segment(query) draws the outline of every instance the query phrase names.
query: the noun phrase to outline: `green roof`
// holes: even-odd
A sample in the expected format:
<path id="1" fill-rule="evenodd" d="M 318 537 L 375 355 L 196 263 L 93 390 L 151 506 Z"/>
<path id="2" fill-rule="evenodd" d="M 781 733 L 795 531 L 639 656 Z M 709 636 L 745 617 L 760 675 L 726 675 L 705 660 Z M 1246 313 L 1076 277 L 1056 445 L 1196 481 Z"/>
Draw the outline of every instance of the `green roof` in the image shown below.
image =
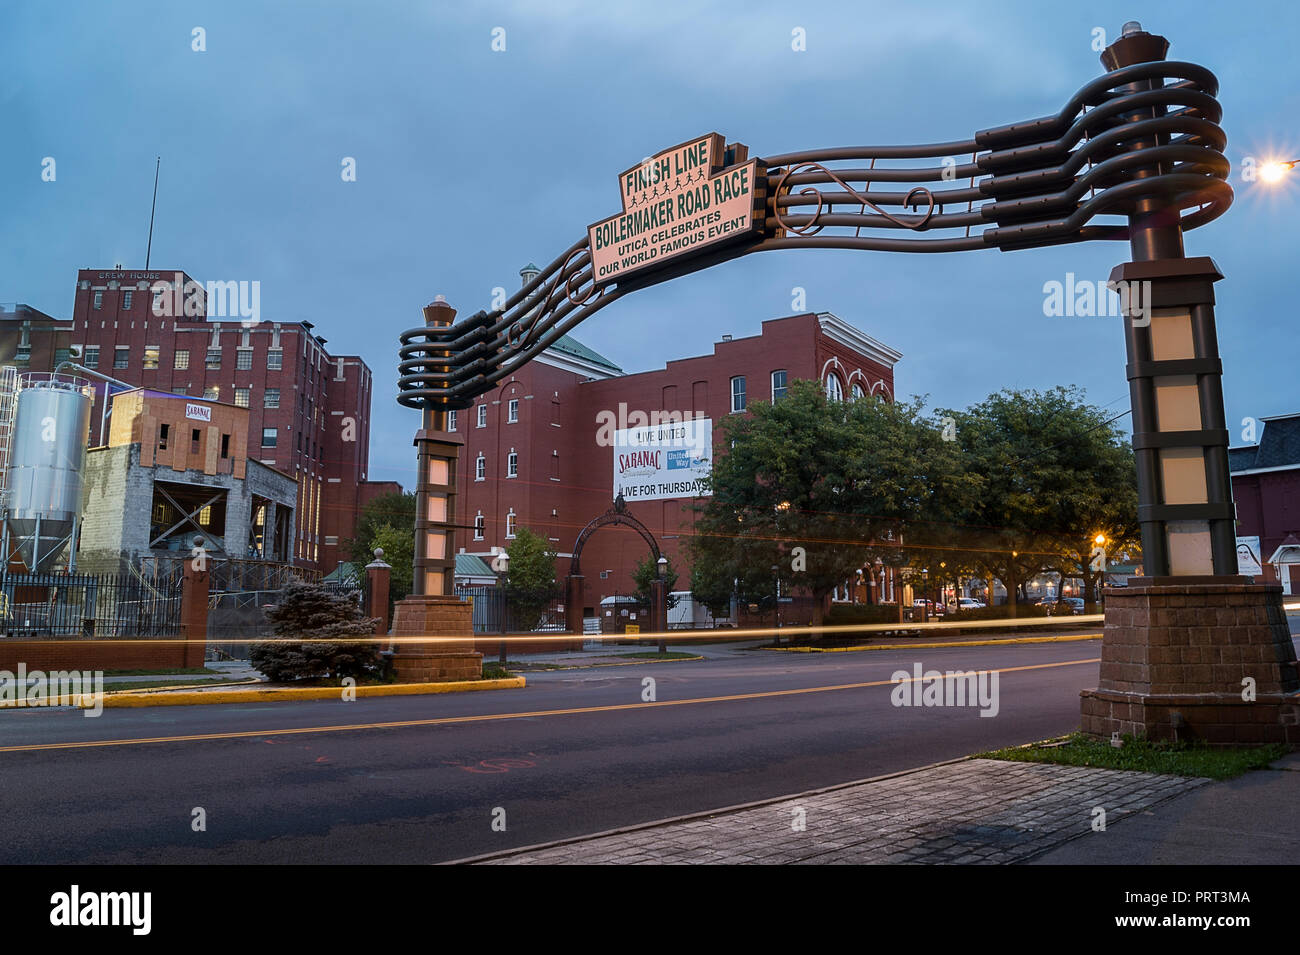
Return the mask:
<path id="1" fill-rule="evenodd" d="M 617 373 L 622 373 L 622 369 L 601 355 L 566 334 L 556 341 L 550 348 L 599 365 L 608 368 Z"/>
<path id="2" fill-rule="evenodd" d="M 496 573 L 492 570 L 490 565 L 477 556 L 458 552 L 455 556 L 455 575 L 465 577 L 497 577 Z"/>

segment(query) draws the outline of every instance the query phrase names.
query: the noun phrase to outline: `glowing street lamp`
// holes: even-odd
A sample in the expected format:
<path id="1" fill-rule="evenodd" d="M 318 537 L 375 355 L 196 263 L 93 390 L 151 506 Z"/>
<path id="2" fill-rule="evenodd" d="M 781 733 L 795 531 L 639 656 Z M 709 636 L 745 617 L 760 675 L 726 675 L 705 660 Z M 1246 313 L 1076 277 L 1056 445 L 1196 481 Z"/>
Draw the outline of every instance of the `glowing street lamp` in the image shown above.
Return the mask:
<path id="1" fill-rule="evenodd" d="M 1300 159 L 1286 161 L 1270 161 L 1259 167 L 1258 174 L 1263 181 L 1270 184 L 1278 183 L 1300 163 Z"/>

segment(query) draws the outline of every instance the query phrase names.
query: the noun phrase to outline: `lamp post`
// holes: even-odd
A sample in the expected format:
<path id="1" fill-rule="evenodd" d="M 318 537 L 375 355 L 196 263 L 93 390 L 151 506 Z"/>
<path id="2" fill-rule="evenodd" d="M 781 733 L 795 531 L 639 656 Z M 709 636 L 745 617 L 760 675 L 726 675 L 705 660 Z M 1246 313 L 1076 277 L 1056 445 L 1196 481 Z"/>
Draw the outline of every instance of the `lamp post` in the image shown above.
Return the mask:
<path id="1" fill-rule="evenodd" d="M 662 654 L 666 653 L 666 632 L 667 626 L 666 613 L 667 609 L 666 576 L 668 561 L 662 554 L 656 562 L 657 570 L 657 587 L 652 587 L 659 633 L 659 652 Z"/>
<path id="2" fill-rule="evenodd" d="M 779 646 L 779 565 L 773 564 L 770 569 L 773 576 L 774 590 L 773 589 L 774 605 L 774 644 Z"/>
<path id="3" fill-rule="evenodd" d="M 502 551 L 495 562 L 499 567 L 499 632 L 501 637 L 499 645 L 499 664 L 504 668 L 507 663 L 507 643 L 506 638 L 508 605 L 506 588 L 508 576 L 509 557 L 507 551 Z"/>

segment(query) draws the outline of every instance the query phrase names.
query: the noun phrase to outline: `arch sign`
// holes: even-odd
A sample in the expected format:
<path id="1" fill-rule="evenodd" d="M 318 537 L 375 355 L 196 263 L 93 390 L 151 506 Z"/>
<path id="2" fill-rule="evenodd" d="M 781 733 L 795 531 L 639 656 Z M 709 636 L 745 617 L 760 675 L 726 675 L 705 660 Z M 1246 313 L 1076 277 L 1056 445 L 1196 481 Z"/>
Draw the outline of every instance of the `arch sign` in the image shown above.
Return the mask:
<path id="1" fill-rule="evenodd" d="M 441 300 L 425 308 L 425 325 L 401 334 L 399 403 L 425 413 L 417 441 L 419 469 L 415 593 L 448 595 L 452 584 L 456 442 L 445 430 L 446 412 L 466 407 L 590 316 L 628 293 L 752 253 L 805 248 L 927 253 L 1019 250 L 1095 240 L 1128 242 L 1132 259 L 1111 271 L 1110 288 L 1143 292 L 1121 297 L 1131 396 L 1144 568 L 1143 586 L 1108 594 L 1108 611 L 1124 604 L 1126 628 L 1107 626 L 1100 688 L 1084 700 L 1085 729 L 1164 732 L 1176 703 L 1161 700 L 1161 688 L 1178 687 L 1197 701 L 1179 704 L 1208 728 L 1235 723 L 1211 698 L 1228 705 L 1241 689 L 1200 683 L 1209 667 L 1183 672 L 1194 653 L 1162 669 L 1144 664 L 1136 675 L 1132 646 L 1145 643 L 1169 585 L 1215 620 L 1215 608 L 1234 602 L 1224 589 L 1248 587 L 1261 615 L 1251 642 L 1269 646 L 1270 677 L 1259 680 L 1255 705 L 1298 708 L 1295 657 L 1275 588 L 1239 577 L 1212 285 L 1223 277 L 1211 259 L 1184 256 L 1183 233 L 1222 216 L 1233 199 L 1215 75 L 1200 65 L 1166 59 L 1169 41 L 1130 22 L 1100 57 L 1106 72 L 1076 92 L 1057 114 L 979 130 L 967 139 L 923 145 L 851 146 L 758 156 L 714 131 L 649 156 L 617 175 L 621 210 L 587 228 L 583 235 L 502 306 L 455 321 L 456 311 Z M 1117 684 L 1108 662 L 1137 678 Z"/>

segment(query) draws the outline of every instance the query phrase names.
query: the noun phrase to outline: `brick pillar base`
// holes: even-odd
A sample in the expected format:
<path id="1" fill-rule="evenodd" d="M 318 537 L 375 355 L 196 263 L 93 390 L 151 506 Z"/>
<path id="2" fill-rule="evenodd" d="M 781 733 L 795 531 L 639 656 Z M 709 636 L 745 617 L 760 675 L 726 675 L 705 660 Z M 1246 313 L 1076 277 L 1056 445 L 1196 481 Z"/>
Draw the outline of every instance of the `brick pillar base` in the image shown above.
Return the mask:
<path id="1" fill-rule="evenodd" d="M 473 650 L 472 604 L 468 601 L 453 597 L 436 595 L 409 596 L 395 604 L 392 634 L 397 642 L 393 661 L 398 683 L 422 683 L 480 679 L 482 672 L 482 654 Z M 426 644 L 402 642 L 413 637 L 438 637 L 443 639 Z"/>
<path id="2" fill-rule="evenodd" d="M 1135 581 L 1128 587 L 1104 589 L 1106 609 L 1099 688 L 1082 691 L 1082 731 L 1108 738 L 1114 732 L 1155 739 L 1193 739 L 1219 745 L 1300 742 L 1300 672 L 1282 604 L 1281 585 L 1246 582 L 1246 578 L 1170 577 Z M 1253 678 L 1253 701 L 1247 691 L 1246 678 Z"/>

